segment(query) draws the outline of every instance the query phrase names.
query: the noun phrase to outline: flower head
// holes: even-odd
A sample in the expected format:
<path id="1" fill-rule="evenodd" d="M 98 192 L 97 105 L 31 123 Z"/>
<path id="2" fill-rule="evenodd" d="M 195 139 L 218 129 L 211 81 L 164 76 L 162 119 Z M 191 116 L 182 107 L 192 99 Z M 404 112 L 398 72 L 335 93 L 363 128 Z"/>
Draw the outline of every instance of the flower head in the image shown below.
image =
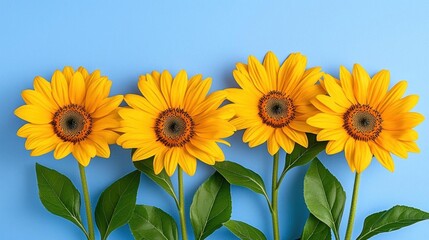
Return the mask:
<path id="1" fill-rule="evenodd" d="M 235 88 L 227 89 L 228 95 L 228 99 L 233 102 L 232 105 L 236 112 L 236 118 L 231 121 L 238 129 L 246 129 L 243 136 L 243 141 L 248 142 L 250 147 L 254 147 L 266 142 L 270 154 L 273 155 L 278 152 L 280 147 L 288 153 L 292 152 L 296 143 L 306 147 L 308 146 L 307 132 L 317 133 L 317 129 L 311 126 L 306 123 L 307 118 L 315 114 L 318 110 L 311 104 L 310 100 L 318 94 L 322 94 L 323 90 L 320 86 L 315 84 L 323 75 L 319 67 L 306 69 L 306 57 L 298 53 L 291 54 L 284 62 L 281 66 L 276 56 L 272 52 L 268 52 L 261 64 L 255 57 L 250 56 L 247 64 L 238 63 L 233 73 L 234 77 L 240 88 Z"/>
<path id="2" fill-rule="evenodd" d="M 113 130 L 119 126 L 117 108 L 124 98 L 120 95 L 108 97 L 112 83 L 107 77 L 101 76 L 98 70 L 90 74 L 81 66 L 76 72 L 70 67 L 66 67 L 61 71 L 55 71 L 50 82 L 39 76 L 34 79 L 34 90 L 23 90 L 22 96 L 26 104 L 16 109 L 15 114 L 20 118 L 28 122 L 18 130 L 17 135 L 27 139 L 25 145 L 26 149 L 31 151 L 31 156 L 39 156 L 54 150 L 54 159 L 62 159 L 71 153 L 81 165 L 87 166 L 91 158 L 98 156 L 106 158 L 110 157 L 110 150 L 108 144 L 113 144 L 119 135 Z"/>
<path id="3" fill-rule="evenodd" d="M 308 119 L 308 124 L 321 129 L 317 136 L 318 141 L 329 141 L 326 150 L 327 154 L 334 154 L 344 150 L 346 159 L 352 171 L 362 172 L 368 167 L 373 156 L 388 170 L 393 171 L 394 165 L 391 153 L 406 159 L 408 152 L 420 152 L 416 142 L 418 135 L 413 128 L 423 121 L 424 117 L 420 113 L 408 112 L 418 103 L 418 96 L 413 94 L 402 98 L 407 86 L 407 81 L 401 81 L 388 91 L 390 76 L 388 70 L 383 70 L 374 75 L 371 79 L 367 72 L 359 65 L 355 63 L 352 74 L 344 67 L 340 67 L 340 82 L 327 74 L 321 83 L 327 91 L 328 95 L 318 95 L 312 102 L 321 112 Z"/>
<path id="4" fill-rule="evenodd" d="M 217 91 L 207 96 L 211 83 L 211 79 L 203 80 L 201 75 L 192 76 L 189 81 L 186 72 L 182 70 L 174 78 L 167 70 L 161 73 L 155 72 L 140 77 L 138 84 L 139 89 L 142 95 L 129 94 L 125 96 L 125 100 L 131 108 L 123 108 L 119 110 L 119 114 L 122 118 L 120 131 L 125 133 L 118 138 L 117 143 L 125 148 L 135 148 L 132 158 L 133 161 L 143 160 L 154 156 L 154 170 L 157 175 L 165 168 L 167 174 L 172 176 L 178 164 L 188 175 L 193 175 L 196 170 L 196 158 L 207 164 L 212 165 L 217 161 L 222 161 L 226 158 L 217 143 L 229 144 L 221 139 L 231 136 L 235 130 L 234 126 L 228 122 L 235 113 L 228 107 L 219 108 L 226 97 L 225 91 Z"/>

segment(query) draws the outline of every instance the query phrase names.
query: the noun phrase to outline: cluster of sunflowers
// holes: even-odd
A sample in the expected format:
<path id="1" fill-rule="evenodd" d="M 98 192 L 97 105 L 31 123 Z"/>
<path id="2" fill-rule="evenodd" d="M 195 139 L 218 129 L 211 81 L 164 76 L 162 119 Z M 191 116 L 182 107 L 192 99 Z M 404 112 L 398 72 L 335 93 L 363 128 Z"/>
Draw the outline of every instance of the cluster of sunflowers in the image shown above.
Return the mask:
<path id="1" fill-rule="evenodd" d="M 173 197 L 179 212 L 182 239 L 187 239 L 182 170 L 192 176 L 196 172 L 197 159 L 214 167 L 217 171 L 201 185 L 194 196 L 190 213 L 195 239 L 204 239 L 223 225 L 241 239 L 267 239 L 261 231 L 241 221 L 231 220 L 231 199 L 229 183 L 245 187 L 264 196 L 272 217 L 273 239 L 281 239 L 278 218 L 278 189 L 287 171 L 294 167 L 312 163 L 304 179 L 304 198 L 310 214 L 300 239 L 331 239 L 331 233 L 337 240 L 345 201 L 345 193 L 337 179 L 315 158 L 323 149 L 329 155 L 343 151 L 351 171 L 356 173 L 350 214 L 345 239 L 351 239 L 360 175 L 367 168 L 374 156 L 387 170 L 394 171 L 392 154 L 406 159 L 408 152 L 420 152 L 417 143 L 418 133 L 412 129 L 425 119 L 421 114 L 409 111 L 418 103 L 418 95 L 403 96 L 408 83 L 402 80 L 389 90 L 390 74 L 384 69 L 372 77 L 357 63 L 351 72 L 344 67 L 340 67 L 339 80 L 321 71 L 320 67 L 306 68 L 306 56 L 293 52 L 281 65 L 273 52 L 268 52 L 262 62 L 250 55 L 247 64 L 237 63 L 233 75 L 240 88 L 230 88 L 210 93 L 211 79 L 198 75 L 190 77 L 182 70 L 174 77 L 167 71 L 142 75 L 137 83 L 141 94 L 130 94 L 108 97 L 112 82 L 97 70 L 91 73 L 81 67 L 76 71 L 70 67 L 55 71 L 50 82 L 41 77 L 34 78 L 34 90 L 24 90 L 22 96 L 26 104 L 16 109 L 15 115 L 28 122 L 18 130 L 18 136 L 26 138 L 25 148 L 31 151 L 31 156 L 38 156 L 53 151 L 54 159 L 61 159 L 72 154 L 79 164 L 88 222 L 88 231 L 83 225 L 80 215 L 80 194 L 68 178 L 52 169 L 36 164 L 40 199 L 48 210 L 71 221 L 81 229 L 89 240 L 95 239 L 90 200 L 86 181 L 85 168 L 95 156 L 110 158 L 109 144 L 117 144 L 132 151 L 132 160 L 138 170 L 118 180 L 102 193 L 95 211 L 95 220 L 103 240 L 114 230 L 128 222 L 135 239 L 178 239 L 178 230 L 174 219 L 159 208 L 135 204 L 140 174 L 142 172 L 168 192 Z M 245 128 L 242 141 L 253 147 L 266 143 L 269 154 L 273 156 L 272 193 L 268 194 L 261 177 L 256 173 L 236 163 L 227 161 L 219 144 L 231 145 L 224 139 Z M 362 232 L 357 239 L 366 239 L 379 233 L 391 231 L 429 218 L 429 213 L 410 207 L 396 206 L 388 210 L 373 214 L 366 219 Z M 284 169 L 279 177 L 279 153 L 281 147 L 286 153 Z M 178 197 L 170 180 L 178 165 Z M 119 107 L 124 99 L 128 107 Z M 226 99 L 231 103 L 223 104 Z"/>

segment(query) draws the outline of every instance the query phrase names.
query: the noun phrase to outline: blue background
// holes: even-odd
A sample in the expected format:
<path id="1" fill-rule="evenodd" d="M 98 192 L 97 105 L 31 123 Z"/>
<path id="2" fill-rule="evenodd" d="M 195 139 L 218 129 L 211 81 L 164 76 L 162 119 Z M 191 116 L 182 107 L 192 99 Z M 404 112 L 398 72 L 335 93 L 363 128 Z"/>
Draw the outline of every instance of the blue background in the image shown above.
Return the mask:
<path id="1" fill-rule="evenodd" d="M 47 212 L 38 199 L 34 166 L 37 162 L 64 173 L 80 188 L 77 164 L 71 157 L 58 161 L 53 160 L 52 154 L 32 158 L 24 148 L 24 140 L 16 137 L 16 130 L 25 123 L 13 115 L 14 109 L 23 104 L 20 94 L 22 90 L 32 88 L 33 78 L 38 75 L 49 79 L 55 69 L 62 69 L 64 65 L 84 66 L 91 71 L 99 69 L 113 81 L 112 95 L 136 92 L 137 76 L 151 71 L 167 69 L 175 73 L 185 68 L 190 75 L 200 73 L 213 79 L 212 91 L 236 85 L 231 73 L 237 62 L 247 61 L 247 56 L 251 54 L 261 59 L 268 50 L 273 50 L 282 61 L 291 52 L 301 52 L 308 57 L 308 66 L 322 66 L 325 71 L 337 76 L 340 64 L 350 69 L 355 62 L 361 63 L 372 75 L 380 69 L 391 69 L 392 84 L 402 79 L 409 80 L 408 94 L 415 93 L 422 96 L 415 110 L 429 116 L 428 106 L 429 18 L 429 1 L 414 1 L 369 0 L 353 1 L 249 1 L 241 0 L 193 1 L 80 1 L 48 1 L 0 0 L 0 7 L 0 126 L 1 130 L 0 149 L 2 155 L 0 181 L 0 239 L 83 239 L 83 235 L 74 225 Z M 358 236 L 365 216 L 401 204 L 412 206 L 429 211 L 428 168 L 429 126 L 426 120 L 417 129 L 420 133 L 419 145 L 422 150 L 420 154 L 410 154 L 408 161 L 395 158 L 396 171 L 392 174 L 375 161 L 363 172 L 354 235 Z M 283 239 L 295 239 L 299 236 L 308 214 L 303 199 L 303 181 L 307 166 L 294 169 L 287 175 L 280 191 L 280 222 Z M 128 151 L 113 145 L 111 159 L 93 159 L 86 171 L 94 207 L 100 193 L 116 179 L 133 170 Z M 232 219 L 241 220 L 258 227 L 271 238 L 271 220 L 263 198 L 248 190 L 232 186 L 233 208 Z M 265 145 L 251 149 L 241 142 L 242 131 L 229 138 L 233 148 L 224 147 L 227 159 L 237 162 L 260 173 L 269 187 L 272 162 Z M 319 155 L 324 164 L 341 182 L 348 196 L 341 231 L 344 237 L 354 175 L 350 172 L 342 153 L 334 156 Z M 168 195 L 143 176 L 137 202 L 158 206 L 178 219 L 174 204 Z M 381 235 L 372 239 L 428 239 L 429 220 L 398 231 Z M 214 170 L 199 162 L 196 176 L 185 176 L 186 206 L 189 207 L 195 190 Z M 110 239 L 114 240 L 133 239 L 126 225 L 112 233 Z M 220 228 L 208 239 L 236 239 L 224 228 Z M 188 221 L 188 231 L 192 236 L 192 228 Z"/>

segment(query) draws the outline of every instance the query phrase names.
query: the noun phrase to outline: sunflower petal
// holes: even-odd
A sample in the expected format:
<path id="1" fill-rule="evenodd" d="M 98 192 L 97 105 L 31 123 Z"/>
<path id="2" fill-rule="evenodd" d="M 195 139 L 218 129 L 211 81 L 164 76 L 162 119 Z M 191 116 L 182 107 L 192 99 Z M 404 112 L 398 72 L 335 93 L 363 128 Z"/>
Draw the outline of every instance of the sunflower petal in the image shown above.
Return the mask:
<path id="1" fill-rule="evenodd" d="M 62 72 L 58 70 L 54 72 L 51 81 L 52 95 L 57 104 L 62 107 L 63 106 L 67 105 L 70 103 L 69 94 L 69 89 L 68 84 Z"/>
<path id="2" fill-rule="evenodd" d="M 71 103 L 78 104 L 76 105 L 80 105 L 84 102 L 86 92 L 86 88 L 83 76 L 80 72 L 76 72 L 71 79 L 69 87 L 69 94 Z"/>
<path id="3" fill-rule="evenodd" d="M 278 89 L 278 73 L 280 66 L 279 62 L 276 56 L 273 52 L 269 51 L 265 56 L 264 60 L 263 61 L 263 66 L 265 67 L 268 80 L 272 82 L 271 84 L 273 88 L 274 89 Z"/>
<path id="4" fill-rule="evenodd" d="M 371 106 L 377 107 L 381 100 L 383 99 L 387 92 L 390 81 L 390 72 L 386 70 L 382 70 L 375 74 L 369 84 L 368 95 L 368 104 Z"/>
<path id="5" fill-rule="evenodd" d="M 53 118 L 53 114 L 43 108 L 36 105 L 24 105 L 17 108 L 14 112 L 14 114 L 20 118 L 28 122 L 35 124 L 47 124 L 51 122 Z"/>
<path id="6" fill-rule="evenodd" d="M 172 86 L 173 91 L 171 91 L 171 105 L 174 107 L 179 107 L 183 108 L 183 102 L 187 87 L 188 81 L 187 73 L 183 70 L 181 70 L 176 76 L 173 81 Z"/>
<path id="7" fill-rule="evenodd" d="M 357 102 L 356 98 L 354 93 L 353 78 L 352 74 L 343 66 L 340 66 L 340 79 L 341 85 L 347 98 L 348 98 L 351 103 L 356 104 Z"/>
<path id="8" fill-rule="evenodd" d="M 393 172 L 394 170 L 394 163 L 391 154 L 387 151 L 380 147 L 376 144 L 374 142 L 370 141 L 371 142 L 368 142 L 370 148 L 375 157 L 382 165 L 384 167 L 390 171 Z"/>
<path id="9" fill-rule="evenodd" d="M 367 72 L 366 71 L 361 65 L 357 64 L 355 64 L 353 68 L 353 84 L 354 94 L 356 98 L 358 103 L 363 104 L 367 104 L 368 102 L 368 91 L 369 83 L 371 79 Z"/>

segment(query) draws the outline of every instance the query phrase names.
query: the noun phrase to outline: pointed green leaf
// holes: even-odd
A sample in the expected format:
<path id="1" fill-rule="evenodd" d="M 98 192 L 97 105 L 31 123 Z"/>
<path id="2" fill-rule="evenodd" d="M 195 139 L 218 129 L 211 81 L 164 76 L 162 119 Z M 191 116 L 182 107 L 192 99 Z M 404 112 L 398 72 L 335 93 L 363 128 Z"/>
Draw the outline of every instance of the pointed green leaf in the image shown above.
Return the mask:
<path id="1" fill-rule="evenodd" d="M 246 223 L 240 221 L 230 220 L 222 224 L 226 227 L 236 236 L 242 240 L 266 240 L 265 236 L 261 231 L 254 227 Z"/>
<path id="2" fill-rule="evenodd" d="M 81 201 L 80 194 L 71 181 L 64 175 L 52 169 L 48 168 L 36 163 L 36 172 L 39 191 L 39 197 L 43 205 L 49 212 L 62 217 L 72 222 L 77 226 L 88 236 L 86 231 L 82 223 L 80 213 Z"/>
<path id="3" fill-rule="evenodd" d="M 336 239 L 339 239 L 339 228 L 344 207 L 346 196 L 344 191 L 339 181 L 324 167 L 320 161 L 316 158 L 312 163 L 305 176 L 304 181 L 304 196 L 305 202 L 311 214 L 312 214 L 318 219 L 330 227 L 334 233 Z"/>
<path id="4" fill-rule="evenodd" d="M 164 240 L 178 240 L 178 231 L 176 223 L 171 216 L 160 209 L 152 206 L 142 205 L 137 205 L 134 211 L 134 213 L 129 223 L 130 228 L 135 240 L 151 240 L 155 239 Z"/>
<path id="5" fill-rule="evenodd" d="M 307 134 L 308 142 L 308 147 L 306 148 L 297 144 L 296 143 L 292 153 L 286 155 L 286 163 L 283 172 L 286 172 L 295 167 L 304 165 L 306 164 L 315 158 L 320 152 L 324 150 L 327 144 L 327 142 L 318 142 L 316 139 L 316 135 L 312 134 Z"/>
<path id="6" fill-rule="evenodd" d="M 408 226 L 421 221 L 429 219 L 429 213 L 420 210 L 415 208 L 404 206 L 396 206 L 388 210 L 372 214 L 365 219 L 363 229 L 357 240 L 365 240 L 375 235 L 400 229 L 400 228 Z"/>
<path id="7" fill-rule="evenodd" d="M 204 239 L 217 229 L 221 227 L 224 222 L 228 221 L 231 215 L 232 207 L 230 191 L 230 185 L 219 173 L 215 172 L 212 176 L 205 181 L 198 189 L 195 194 L 190 209 L 190 215 L 191 221 L 194 231 L 195 239 L 199 240 Z"/>
<path id="8" fill-rule="evenodd" d="M 137 161 L 133 162 L 135 167 L 142 172 L 154 182 L 162 188 L 171 196 L 172 196 L 178 206 L 178 200 L 174 191 L 174 188 L 169 176 L 167 174 L 164 170 L 160 173 L 157 176 L 154 172 L 153 163 L 153 157 L 141 161 Z"/>
<path id="9" fill-rule="evenodd" d="M 95 217 L 96 223 L 101 235 L 102 240 L 107 239 L 108 235 L 114 230 L 127 223 L 132 215 L 135 207 L 137 192 L 140 180 L 140 174 L 138 171 L 134 171 L 118 180 L 103 191 L 98 201 L 95 212 Z"/>
<path id="10" fill-rule="evenodd" d="M 265 190 L 265 185 L 261 177 L 256 173 L 251 170 L 244 167 L 236 163 L 228 161 L 218 162 L 213 166 L 230 184 L 231 184 L 247 188 L 255 192 L 263 195 L 267 197 L 266 188 Z"/>
<path id="11" fill-rule="evenodd" d="M 329 227 L 311 214 L 310 214 L 305 224 L 301 239 L 302 240 L 326 240 L 331 239 L 331 231 Z"/>

